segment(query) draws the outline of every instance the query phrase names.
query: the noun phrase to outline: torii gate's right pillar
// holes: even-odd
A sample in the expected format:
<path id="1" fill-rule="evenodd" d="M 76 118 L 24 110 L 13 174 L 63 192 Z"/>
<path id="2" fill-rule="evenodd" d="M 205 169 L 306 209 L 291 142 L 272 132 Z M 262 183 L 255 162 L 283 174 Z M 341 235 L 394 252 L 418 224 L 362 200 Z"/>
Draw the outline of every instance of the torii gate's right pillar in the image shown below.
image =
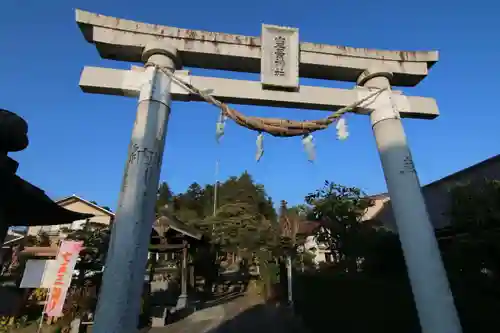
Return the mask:
<path id="1" fill-rule="evenodd" d="M 382 92 L 370 105 L 371 111 L 370 118 L 377 146 L 380 156 L 389 193 L 411 285 L 423 333 L 461 333 L 461 327 L 433 228 L 428 214 L 403 127 L 399 114 L 395 107 L 391 97 L 390 84 L 392 73 L 378 69 L 364 71 L 358 80 L 358 85 L 376 89 L 390 88 Z"/>

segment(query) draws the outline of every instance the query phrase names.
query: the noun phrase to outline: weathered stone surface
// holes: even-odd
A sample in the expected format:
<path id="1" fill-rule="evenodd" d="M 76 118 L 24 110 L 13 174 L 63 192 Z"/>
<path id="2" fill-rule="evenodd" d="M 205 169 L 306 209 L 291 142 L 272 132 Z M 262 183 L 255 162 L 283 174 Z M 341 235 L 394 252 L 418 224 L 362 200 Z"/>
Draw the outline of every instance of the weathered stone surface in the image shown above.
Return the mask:
<path id="1" fill-rule="evenodd" d="M 177 48 L 184 66 L 261 73 L 261 37 L 256 37 L 177 28 L 110 17 L 76 9 L 76 20 L 85 38 L 90 42 L 95 44 L 99 53 L 103 58 L 127 61 L 140 62 L 143 48 L 149 41 L 161 39 L 168 41 L 173 47 Z M 339 46 L 311 43 L 300 43 L 300 76 L 304 77 L 354 82 L 365 69 L 382 65 L 389 71 L 394 72 L 393 86 L 415 86 L 427 75 L 430 68 L 438 59 L 438 51 L 393 51 Z"/>
<path id="2" fill-rule="evenodd" d="M 231 79 L 196 76 L 192 76 L 186 71 L 176 71 L 176 76 L 202 90 L 212 90 L 211 95 L 223 102 L 231 104 L 243 104 L 332 111 L 351 104 L 370 93 L 367 89 L 359 87 L 355 89 L 346 89 L 311 86 L 301 86 L 298 92 L 277 91 L 262 89 L 261 83 L 256 81 L 235 80 Z M 124 70 L 93 67 L 85 67 L 80 78 L 80 86 L 83 91 L 90 93 L 108 94 L 134 97 L 138 96 L 143 81 L 142 76 L 142 71 L 136 67 L 131 70 Z M 393 91 L 393 100 L 402 117 L 411 118 L 434 119 L 440 114 L 435 99 L 431 98 L 414 96 L 406 96 L 397 91 Z M 171 96 L 172 100 L 185 101 L 199 101 L 200 99 L 194 96 L 176 84 L 172 84 Z M 357 110 L 362 113 L 368 112 L 369 106 L 365 109 L 362 104 Z"/>

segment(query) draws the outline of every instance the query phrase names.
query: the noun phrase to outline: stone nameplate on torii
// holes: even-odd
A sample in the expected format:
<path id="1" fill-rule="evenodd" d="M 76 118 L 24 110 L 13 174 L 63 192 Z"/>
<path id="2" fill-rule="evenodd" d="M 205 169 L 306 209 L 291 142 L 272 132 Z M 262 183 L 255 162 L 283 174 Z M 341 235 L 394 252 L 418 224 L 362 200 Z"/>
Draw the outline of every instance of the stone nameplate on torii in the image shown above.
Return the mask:
<path id="1" fill-rule="evenodd" d="M 298 29 L 294 28 L 282 27 L 271 25 L 263 24 L 262 28 L 261 65 L 261 82 L 264 88 L 278 88 L 295 91 L 299 89 L 299 64 L 300 50 Z"/>

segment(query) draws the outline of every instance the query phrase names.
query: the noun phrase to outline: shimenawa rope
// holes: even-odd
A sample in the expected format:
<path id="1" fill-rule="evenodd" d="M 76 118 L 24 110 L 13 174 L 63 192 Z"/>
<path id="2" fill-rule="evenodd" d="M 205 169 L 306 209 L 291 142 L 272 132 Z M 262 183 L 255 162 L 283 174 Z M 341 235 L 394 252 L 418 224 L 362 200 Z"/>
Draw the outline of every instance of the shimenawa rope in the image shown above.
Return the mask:
<path id="1" fill-rule="evenodd" d="M 151 63 L 146 63 L 145 67 L 153 66 L 168 76 L 176 83 L 187 91 L 200 97 L 207 102 L 221 109 L 223 114 L 238 124 L 251 130 L 261 132 L 265 132 L 277 137 L 283 137 L 304 136 L 316 131 L 325 129 L 330 125 L 340 119 L 342 115 L 353 110 L 364 102 L 386 90 L 388 88 L 383 88 L 372 93 L 352 104 L 342 108 L 332 113 L 327 117 L 319 120 L 299 121 L 284 119 L 247 116 L 216 99 L 208 93 L 203 91 L 184 81 L 175 75 L 170 69 Z"/>

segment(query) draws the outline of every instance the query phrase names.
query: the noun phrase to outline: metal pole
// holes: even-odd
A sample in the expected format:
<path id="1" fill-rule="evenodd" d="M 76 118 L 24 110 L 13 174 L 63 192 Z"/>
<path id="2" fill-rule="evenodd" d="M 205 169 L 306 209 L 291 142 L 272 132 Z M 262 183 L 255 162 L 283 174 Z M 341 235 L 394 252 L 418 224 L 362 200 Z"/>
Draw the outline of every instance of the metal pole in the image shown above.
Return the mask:
<path id="1" fill-rule="evenodd" d="M 218 186 L 219 184 L 218 178 L 219 170 L 219 159 L 216 160 L 215 173 L 215 179 L 214 190 L 213 209 L 213 215 L 215 218 L 216 214 L 217 206 Z M 213 229 L 214 231 L 214 227 L 213 225 Z"/>
<path id="2" fill-rule="evenodd" d="M 45 314 L 47 306 L 47 305 L 51 291 L 51 288 L 47 288 L 47 291 L 45 297 L 45 302 L 44 300 L 41 316 L 37 329 L 36 333 L 40 333 L 42 329 L 44 320 L 45 318 Z M 42 274 L 42 281 L 43 281 L 45 273 L 45 269 L 44 272 Z"/>
<path id="3" fill-rule="evenodd" d="M 219 180 L 218 182 L 219 174 L 219 158 L 217 157 L 215 168 L 215 181 L 214 188 L 213 209 L 213 217 L 216 217 L 217 213 L 218 198 L 218 194 Z M 214 245 L 215 231 L 215 222 L 212 226 L 212 241 L 211 243 L 212 249 L 215 254 L 216 262 L 218 257 L 218 252 L 215 247 Z"/>
<path id="4" fill-rule="evenodd" d="M 433 228 L 426 207 L 417 175 L 415 170 L 403 127 L 398 111 L 393 106 L 390 89 L 377 96 L 369 107 L 373 109 L 370 115 L 372 126 L 383 168 L 406 264 L 421 327 L 423 333 L 461 333 L 461 327 Z M 358 80 L 358 84 L 370 88 L 390 88 L 390 81 L 392 74 L 382 70 L 371 70 L 363 73 Z"/>
<path id="5" fill-rule="evenodd" d="M 292 265 L 291 254 L 288 254 L 286 258 L 287 272 L 287 277 L 288 297 L 288 302 L 289 306 L 293 306 L 293 294 L 292 271 Z"/>
<path id="6" fill-rule="evenodd" d="M 140 93 L 137 114 L 132 133 L 115 222 L 113 227 L 95 319 L 95 325 L 93 329 L 94 333 L 121 333 L 136 332 L 138 323 L 150 235 L 155 217 L 155 205 L 170 108 L 170 91 L 171 81 L 169 77 L 154 66 L 148 66 L 145 71 L 145 79 Z M 176 49 L 158 41 L 146 45 L 143 54 L 143 61 L 175 70 Z"/>
<path id="7" fill-rule="evenodd" d="M 188 245 L 187 241 L 183 241 L 182 257 L 181 266 L 181 293 L 178 299 L 177 305 L 177 309 L 182 309 L 186 308 L 187 304 L 187 271 L 188 249 Z"/>

